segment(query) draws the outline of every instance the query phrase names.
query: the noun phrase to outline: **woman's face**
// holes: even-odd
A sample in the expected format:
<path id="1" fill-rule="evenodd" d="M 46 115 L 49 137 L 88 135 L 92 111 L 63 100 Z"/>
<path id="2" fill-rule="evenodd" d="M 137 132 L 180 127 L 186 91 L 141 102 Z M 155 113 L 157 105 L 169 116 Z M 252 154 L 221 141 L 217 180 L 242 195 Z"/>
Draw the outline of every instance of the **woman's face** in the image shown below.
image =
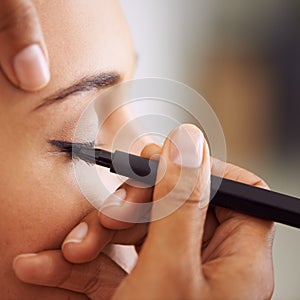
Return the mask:
<path id="1" fill-rule="evenodd" d="M 66 299 L 70 294 L 66 291 L 26 285 L 17 280 L 12 269 L 13 258 L 18 254 L 58 248 L 66 235 L 92 208 L 80 192 L 75 180 L 71 160 L 48 143 L 49 140 L 59 140 L 72 141 L 75 125 L 89 98 L 104 83 L 108 83 L 103 78 L 104 73 L 120 74 L 120 81 L 129 79 L 132 73 L 134 62 L 134 54 L 127 26 L 117 1 L 111 0 L 88 0 L 56 1 L 36 0 L 35 2 L 41 21 L 48 48 L 52 78 L 48 87 L 40 92 L 32 94 L 23 92 L 11 86 L 2 74 L 0 74 L 0 84 L 1 88 L 0 101 L 0 206 L 1 215 L 0 224 L 0 271 L 0 290 L 2 299 Z M 112 76 L 114 80 L 110 84 L 117 83 L 118 76 Z M 125 115 L 117 119 L 121 122 L 127 119 Z M 63 99 L 55 99 L 52 95 L 58 96 L 57 91 Z M 52 100 L 43 105 L 51 95 Z M 76 88 L 69 88 L 80 81 Z M 76 89 L 85 90 L 74 93 Z"/>

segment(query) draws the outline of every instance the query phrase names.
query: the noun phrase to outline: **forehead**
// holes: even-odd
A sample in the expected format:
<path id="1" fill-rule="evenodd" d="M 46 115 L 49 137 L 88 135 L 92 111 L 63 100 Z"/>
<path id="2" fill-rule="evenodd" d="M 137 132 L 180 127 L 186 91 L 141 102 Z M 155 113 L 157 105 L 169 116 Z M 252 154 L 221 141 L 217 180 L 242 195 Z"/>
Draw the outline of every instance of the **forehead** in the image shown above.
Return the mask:
<path id="1" fill-rule="evenodd" d="M 85 71 L 98 73 L 100 71 L 117 70 L 121 73 L 125 73 L 132 55 L 131 41 L 124 17 L 118 2 L 114 0 L 74 0 L 70 1 L 36 1 L 36 6 L 39 14 L 49 51 L 51 66 L 52 78 L 56 79 L 61 77 L 63 71 L 66 80 L 80 76 Z"/>
<path id="2" fill-rule="evenodd" d="M 0 83 L 3 88 L 2 92 L 2 105 L 12 109 L 15 103 L 17 111 L 22 111 L 22 105 L 26 106 L 24 110 L 29 111 L 30 102 L 34 108 L 35 100 L 38 101 L 58 90 L 64 88 L 85 76 L 93 74 L 98 74 L 102 72 L 116 72 L 120 74 L 122 78 L 128 79 L 131 75 L 134 64 L 134 53 L 130 35 L 125 18 L 118 1 L 112 0 L 91 0 L 87 1 L 83 0 L 61 1 L 33 0 L 35 5 L 40 19 L 49 54 L 49 59 L 51 74 L 51 80 L 49 85 L 44 89 L 37 93 L 25 93 L 16 89 L 9 84 L 1 74 L 0 79 Z"/>

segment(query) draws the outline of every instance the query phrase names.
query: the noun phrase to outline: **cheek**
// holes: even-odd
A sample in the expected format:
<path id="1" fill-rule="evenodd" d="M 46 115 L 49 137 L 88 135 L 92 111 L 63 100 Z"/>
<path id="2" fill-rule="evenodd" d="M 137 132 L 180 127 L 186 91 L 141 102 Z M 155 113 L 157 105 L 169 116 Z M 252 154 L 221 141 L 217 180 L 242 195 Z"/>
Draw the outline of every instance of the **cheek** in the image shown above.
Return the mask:
<path id="1" fill-rule="evenodd" d="M 63 240 L 72 228 L 92 210 L 94 209 L 82 193 L 75 175 L 75 169 L 72 163 L 66 158 L 59 154 L 48 154 L 46 159 L 37 159 L 37 155 L 31 161 L 28 156 L 26 161 L 20 154 L 16 156 L 20 159 L 14 162 L 17 167 L 15 170 L 11 170 L 9 163 L 2 165 L 1 172 L 2 178 L 0 181 L 1 194 L 0 199 L 0 209 L 1 213 L 0 226 L 1 239 L 0 244 L 1 255 L 7 255 L 11 258 L 17 254 L 29 252 L 36 252 L 48 249 L 59 249 Z M 99 168 L 99 173 L 98 180 L 104 183 L 106 192 L 113 192 L 121 183 L 117 176 L 110 173 L 105 169 Z M 99 191 L 99 194 L 105 194 L 104 191 Z M 89 187 L 92 191 L 93 187 L 90 183 Z"/>
<path id="2" fill-rule="evenodd" d="M 1 180 L 1 197 L 0 202 L 1 218 L 0 222 L 1 238 L 1 254 L 12 256 L 24 252 L 34 252 L 48 249 L 59 248 L 61 242 L 70 229 L 92 208 L 81 194 L 76 185 L 73 178 L 71 164 L 63 168 L 57 164 L 35 161 L 35 166 L 30 165 L 27 160 L 26 166 L 21 162 L 11 175 L 2 168 L 2 175 L 5 180 Z"/>
<path id="3" fill-rule="evenodd" d="M 1 162 L 0 167 L 1 172 L 0 187 L 1 192 L 0 201 L 0 209 L 1 213 L 0 224 L 0 265 L 1 269 L 0 276 L 0 284 L 1 294 L 6 295 L 10 295 L 10 293 L 18 293 L 17 297 L 12 295 L 11 299 L 21 299 L 24 295 L 28 294 L 29 298 L 39 299 L 39 293 L 53 295 L 57 294 L 57 299 L 66 299 L 68 295 L 64 295 L 64 291 L 49 291 L 44 288 L 32 287 L 21 283 L 15 276 L 12 267 L 12 263 L 15 256 L 22 253 L 32 253 L 49 249 L 59 249 L 62 241 L 68 232 L 88 213 L 91 208 L 87 201 L 82 197 L 72 179 L 71 170 L 67 168 L 57 167 L 53 164 L 36 160 L 35 164 L 26 160 L 17 160 L 13 165 L 11 161 Z M 19 166 L 14 168 L 9 166 Z M 30 297 L 36 294 L 36 297 Z"/>
<path id="4" fill-rule="evenodd" d="M 0 170 L 1 174 L 0 183 L 0 209 L 1 213 L 0 224 L 0 286 L 1 294 L 6 295 L 16 292 L 18 296 L 11 296 L 10 299 L 19 299 L 29 294 L 28 299 L 40 299 L 40 295 L 49 295 L 43 299 L 72 299 L 67 291 L 41 288 L 23 284 L 15 277 L 12 267 L 12 263 L 15 256 L 22 253 L 33 253 L 45 250 L 59 249 L 63 240 L 73 227 L 77 225 L 93 208 L 82 195 L 76 182 L 72 163 L 64 159 L 63 155 L 45 153 L 43 157 L 36 155 L 22 157 L 22 153 L 30 153 L 29 148 L 27 151 L 23 148 L 21 153 L 10 151 L 12 157 L 8 155 L 6 160 L 0 161 Z"/>

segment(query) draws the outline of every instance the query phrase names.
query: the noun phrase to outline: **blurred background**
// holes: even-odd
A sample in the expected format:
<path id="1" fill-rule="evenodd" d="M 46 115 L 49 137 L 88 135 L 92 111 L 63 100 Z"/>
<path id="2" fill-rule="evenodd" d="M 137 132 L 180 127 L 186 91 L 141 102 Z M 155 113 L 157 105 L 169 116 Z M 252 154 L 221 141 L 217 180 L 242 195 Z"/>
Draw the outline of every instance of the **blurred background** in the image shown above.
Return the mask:
<path id="1" fill-rule="evenodd" d="M 180 81 L 197 90 L 209 103 L 215 111 L 223 127 L 227 143 L 228 161 L 248 169 L 265 179 L 274 190 L 300 197 L 300 38 L 300 0 L 293 0 L 205 0 L 153 0 L 149 1 L 131 0 L 120 0 L 126 13 L 138 55 L 136 78 L 147 77 L 164 77 Z M 286 300 L 300 299 L 300 230 L 278 224 L 274 250 L 275 270 L 275 292 L 272 299 Z"/>

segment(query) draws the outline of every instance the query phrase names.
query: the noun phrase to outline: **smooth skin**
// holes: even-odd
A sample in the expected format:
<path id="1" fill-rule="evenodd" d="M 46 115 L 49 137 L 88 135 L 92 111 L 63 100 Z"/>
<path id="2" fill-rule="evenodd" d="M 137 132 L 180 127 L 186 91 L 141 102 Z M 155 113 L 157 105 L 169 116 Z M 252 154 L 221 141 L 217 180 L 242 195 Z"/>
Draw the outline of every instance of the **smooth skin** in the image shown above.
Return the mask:
<path id="1" fill-rule="evenodd" d="M 78 234 L 78 227 L 71 232 L 63 243 L 61 251 L 49 251 L 27 256 L 17 257 L 14 262 L 14 268 L 17 275 L 22 281 L 34 284 L 58 287 L 85 294 L 89 299 L 105 299 L 108 295 L 115 299 L 252 299 L 270 299 L 273 291 L 272 245 L 274 234 L 274 224 L 222 208 L 208 208 L 210 170 L 211 166 L 208 148 L 201 132 L 192 125 L 184 125 L 186 132 L 202 145 L 202 162 L 200 168 L 188 168 L 186 175 L 179 182 L 179 195 L 191 189 L 191 178 L 198 178 L 195 188 L 189 198 L 178 210 L 166 217 L 148 224 L 126 224 L 116 221 L 108 223 L 108 218 L 103 219 L 103 214 L 92 212 L 82 221 L 89 226 L 86 235 L 80 240 L 73 240 Z M 99 253 L 104 246 L 111 243 L 134 244 L 141 250 L 136 266 L 128 276 L 119 269 L 118 278 L 126 277 L 115 291 L 103 278 L 102 272 L 107 272 L 99 262 Z M 153 202 L 158 200 L 174 189 L 174 182 L 179 181 L 180 173 L 185 167 L 174 164 L 170 150 L 175 131 L 171 133 L 161 150 L 161 156 L 167 164 L 166 173 L 154 189 Z M 252 173 L 230 164 L 226 164 L 225 178 L 242 182 L 263 188 L 268 188 L 265 182 Z M 143 192 L 145 198 L 151 198 L 151 192 L 140 191 L 124 184 L 127 194 L 127 200 L 137 202 Z M 144 149 L 142 154 L 147 157 L 160 152 L 158 146 L 150 145 Z M 215 175 L 220 172 L 220 162 L 212 159 L 212 171 Z M 165 168 L 160 165 L 158 173 Z M 172 200 L 176 201 L 174 194 Z M 120 230 L 120 224 L 124 229 Z"/>

